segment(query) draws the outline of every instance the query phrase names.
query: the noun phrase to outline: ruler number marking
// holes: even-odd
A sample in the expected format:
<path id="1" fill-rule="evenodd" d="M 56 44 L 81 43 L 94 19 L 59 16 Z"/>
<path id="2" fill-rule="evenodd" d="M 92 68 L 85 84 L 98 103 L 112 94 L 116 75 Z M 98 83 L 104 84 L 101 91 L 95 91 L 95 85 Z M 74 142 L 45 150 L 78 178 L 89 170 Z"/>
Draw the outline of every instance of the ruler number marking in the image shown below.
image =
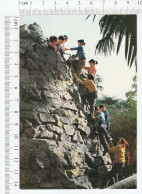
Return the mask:
<path id="1" fill-rule="evenodd" d="M 17 187 L 18 187 L 18 182 L 14 182 L 14 186 Z"/>
<path id="2" fill-rule="evenodd" d="M 81 5 L 81 1 L 78 1 L 78 5 Z"/>
<path id="3" fill-rule="evenodd" d="M 138 1 L 138 5 L 142 5 L 142 1 Z"/>

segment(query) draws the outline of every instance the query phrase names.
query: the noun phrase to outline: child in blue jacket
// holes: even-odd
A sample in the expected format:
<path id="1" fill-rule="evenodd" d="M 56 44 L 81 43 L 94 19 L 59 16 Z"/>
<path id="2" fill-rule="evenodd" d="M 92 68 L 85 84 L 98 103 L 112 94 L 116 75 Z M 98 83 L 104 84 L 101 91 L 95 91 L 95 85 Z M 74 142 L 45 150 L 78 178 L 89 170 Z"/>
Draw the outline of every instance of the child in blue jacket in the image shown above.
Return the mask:
<path id="1" fill-rule="evenodd" d="M 104 113 L 107 126 L 107 132 L 110 128 L 110 118 L 109 113 L 105 106 L 104 105 L 100 105 L 99 107 L 102 112 Z"/>
<path id="2" fill-rule="evenodd" d="M 78 47 L 71 48 L 69 49 L 65 48 L 64 50 L 77 50 L 77 53 L 74 55 L 72 55 L 72 59 L 77 59 L 81 60 L 86 59 L 85 56 L 83 46 L 85 46 L 85 43 L 83 39 L 79 40 L 78 41 Z"/>

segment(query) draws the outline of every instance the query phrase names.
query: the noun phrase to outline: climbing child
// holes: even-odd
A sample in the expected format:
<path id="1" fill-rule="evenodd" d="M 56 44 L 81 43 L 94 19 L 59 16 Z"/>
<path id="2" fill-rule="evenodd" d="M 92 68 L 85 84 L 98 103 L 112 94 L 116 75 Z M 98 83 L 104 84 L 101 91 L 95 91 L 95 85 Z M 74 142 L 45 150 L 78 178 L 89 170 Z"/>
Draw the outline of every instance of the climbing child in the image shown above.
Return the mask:
<path id="1" fill-rule="evenodd" d="M 92 115 L 94 114 L 94 110 L 97 97 L 97 90 L 96 86 L 94 82 L 94 78 L 92 74 L 91 76 L 90 73 L 85 81 L 83 81 L 76 76 L 76 73 L 75 76 L 78 82 L 83 85 L 86 86 L 86 91 L 84 95 L 90 106 L 90 111 Z"/>
<path id="2" fill-rule="evenodd" d="M 106 129 L 107 127 L 105 120 L 105 116 L 103 112 L 100 110 L 98 106 L 96 106 L 95 109 L 95 118 L 93 115 L 92 118 L 93 119 L 96 121 L 98 128 L 99 136 L 101 143 L 102 144 L 104 148 L 104 152 L 103 155 L 107 154 L 105 153 L 108 152 L 107 146 L 107 142 L 110 142 L 111 144 L 112 139 L 110 135 Z"/>
<path id="3" fill-rule="evenodd" d="M 49 47 L 55 50 L 56 52 L 57 50 L 56 46 L 57 42 L 57 37 L 55 36 L 51 36 L 49 39 L 48 43 L 48 47 Z"/>
<path id="4" fill-rule="evenodd" d="M 97 70 L 96 68 L 96 64 L 98 64 L 98 62 L 93 59 L 92 59 L 89 61 L 90 67 L 85 66 L 82 68 L 88 71 L 88 74 L 90 74 L 94 75 L 94 78 L 96 78 L 96 74 Z"/>
<path id="5" fill-rule="evenodd" d="M 122 177 L 123 173 L 123 169 L 125 166 L 125 153 L 126 145 L 127 141 L 123 138 L 122 137 L 120 138 L 119 139 L 117 143 L 117 146 L 116 146 L 112 148 L 107 143 L 107 147 L 110 153 L 114 153 L 115 160 L 114 161 L 114 165 L 112 169 L 108 174 L 106 178 L 110 180 L 111 182 L 111 184 L 113 184 L 117 182 L 118 182 L 118 180 Z"/>
<path id="6" fill-rule="evenodd" d="M 62 35 L 58 37 L 58 43 L 56 44 L 57 52 L 59 52 L 62 57 L 63 57 L 64 52 L 63 45 L 63 44 L 65 40 L 64 35 L 63 37 Z"/>
<path id="7" fill-rule="evenodd" d="M 86 59 L 85 56 L 83 46 L 85 46 L 85 43 L 83 39 L 79 40 L 78 41 L 78 47 L 71 48 L 69 49 L 65 48 L 65 50 L 77 50 L 77 51 L 76 55 L 72 55 L 72 59 L 77 59 L 81 60 L 82 59 Z"/>
<path id="8" fill-rule="evenodd" d="M 84 50 L 83 46 L 85 46 L 85 43 L 83 39 L 79 40 L 78 41 L 78 47 L 71 48 L 69 49 L 65 48 L 64 50 L 77 50 L 77 53 L 74 55 L 70 56 L 69 60 L 69 64 L 71 64 L 73 69 L 74 69 L 74 71 L 77 75 L 78 77 L 80 74 L 83 66 L 85 66 L 86 62 L 85 57 Z"/>
<path id="9" fill-rule="evenodd" d="M 111 129 L 110 128 L 110 118 L 109 113 L 105 106 L 104 105 L 100 105 L 99 107 L 102 112 L 103 112 L 105 116 L 105 120 L 107 125 L 107 130 Z"/>

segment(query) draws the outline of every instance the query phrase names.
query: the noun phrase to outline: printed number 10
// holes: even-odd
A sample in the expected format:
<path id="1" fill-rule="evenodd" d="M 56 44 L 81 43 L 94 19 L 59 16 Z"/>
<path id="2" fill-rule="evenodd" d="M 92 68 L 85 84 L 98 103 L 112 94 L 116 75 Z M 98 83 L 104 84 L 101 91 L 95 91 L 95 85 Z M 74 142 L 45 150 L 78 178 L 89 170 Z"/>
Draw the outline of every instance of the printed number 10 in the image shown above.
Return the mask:
<path id="1" fill-rule="evenodd" d="M 138 1 L 138 5 L 142 5 L 142 1 Z"/>

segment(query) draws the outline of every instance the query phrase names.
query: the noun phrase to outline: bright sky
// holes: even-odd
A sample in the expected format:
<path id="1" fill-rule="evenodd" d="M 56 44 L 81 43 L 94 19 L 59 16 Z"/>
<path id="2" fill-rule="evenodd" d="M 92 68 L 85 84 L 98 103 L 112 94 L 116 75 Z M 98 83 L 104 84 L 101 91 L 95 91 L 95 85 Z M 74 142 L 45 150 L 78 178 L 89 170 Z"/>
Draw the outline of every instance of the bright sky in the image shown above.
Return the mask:
<path id="1" fill-rule="evenodd" d="M 125 40 L 123 40 L 118 56 L 115 51 L 111 56 L 109 54 L 106 58 L 104 55 L 95 55 L 95 48 L 97 43 L 101 38 L 100 33 L 100 29 L 98 24 L 101 17 L 102 16 L 98 15 L 92 24 L 92 16 L 87 20 L 84 19 L 88 16 L 82 15 L 45 15 L 41 15 L 37 16 L 20 16 L 20 25 L 27 24 L 31 24 L 36 21 L 41 27 L 45 36 L 49 37 L 52 35 L 56 35 L 57 37 L 60 35 L 68 35 L 69 39 L 65 46 L 66 48 L 77 47 L 77 39 L 84 39 L 86 43 L 84 48 L 87 60 L 86 66 L 90 59 L 94 59 L 98 61 L 97 69 L 97 73 L 102 77 L 104 81 L 102 85 L 105 89 L 99 93 L 99 97 L 102 97 L 102 95 L 105 95 L 118 98 L 125 99 L 125 93 L 131 89 L 132 79 L 136 72 L 134 66 L 130 69 L 127 65 L 124 54 L 125 48 Z M 68 53 L 74 54 L 75 51 L 68 51 Z"/>

